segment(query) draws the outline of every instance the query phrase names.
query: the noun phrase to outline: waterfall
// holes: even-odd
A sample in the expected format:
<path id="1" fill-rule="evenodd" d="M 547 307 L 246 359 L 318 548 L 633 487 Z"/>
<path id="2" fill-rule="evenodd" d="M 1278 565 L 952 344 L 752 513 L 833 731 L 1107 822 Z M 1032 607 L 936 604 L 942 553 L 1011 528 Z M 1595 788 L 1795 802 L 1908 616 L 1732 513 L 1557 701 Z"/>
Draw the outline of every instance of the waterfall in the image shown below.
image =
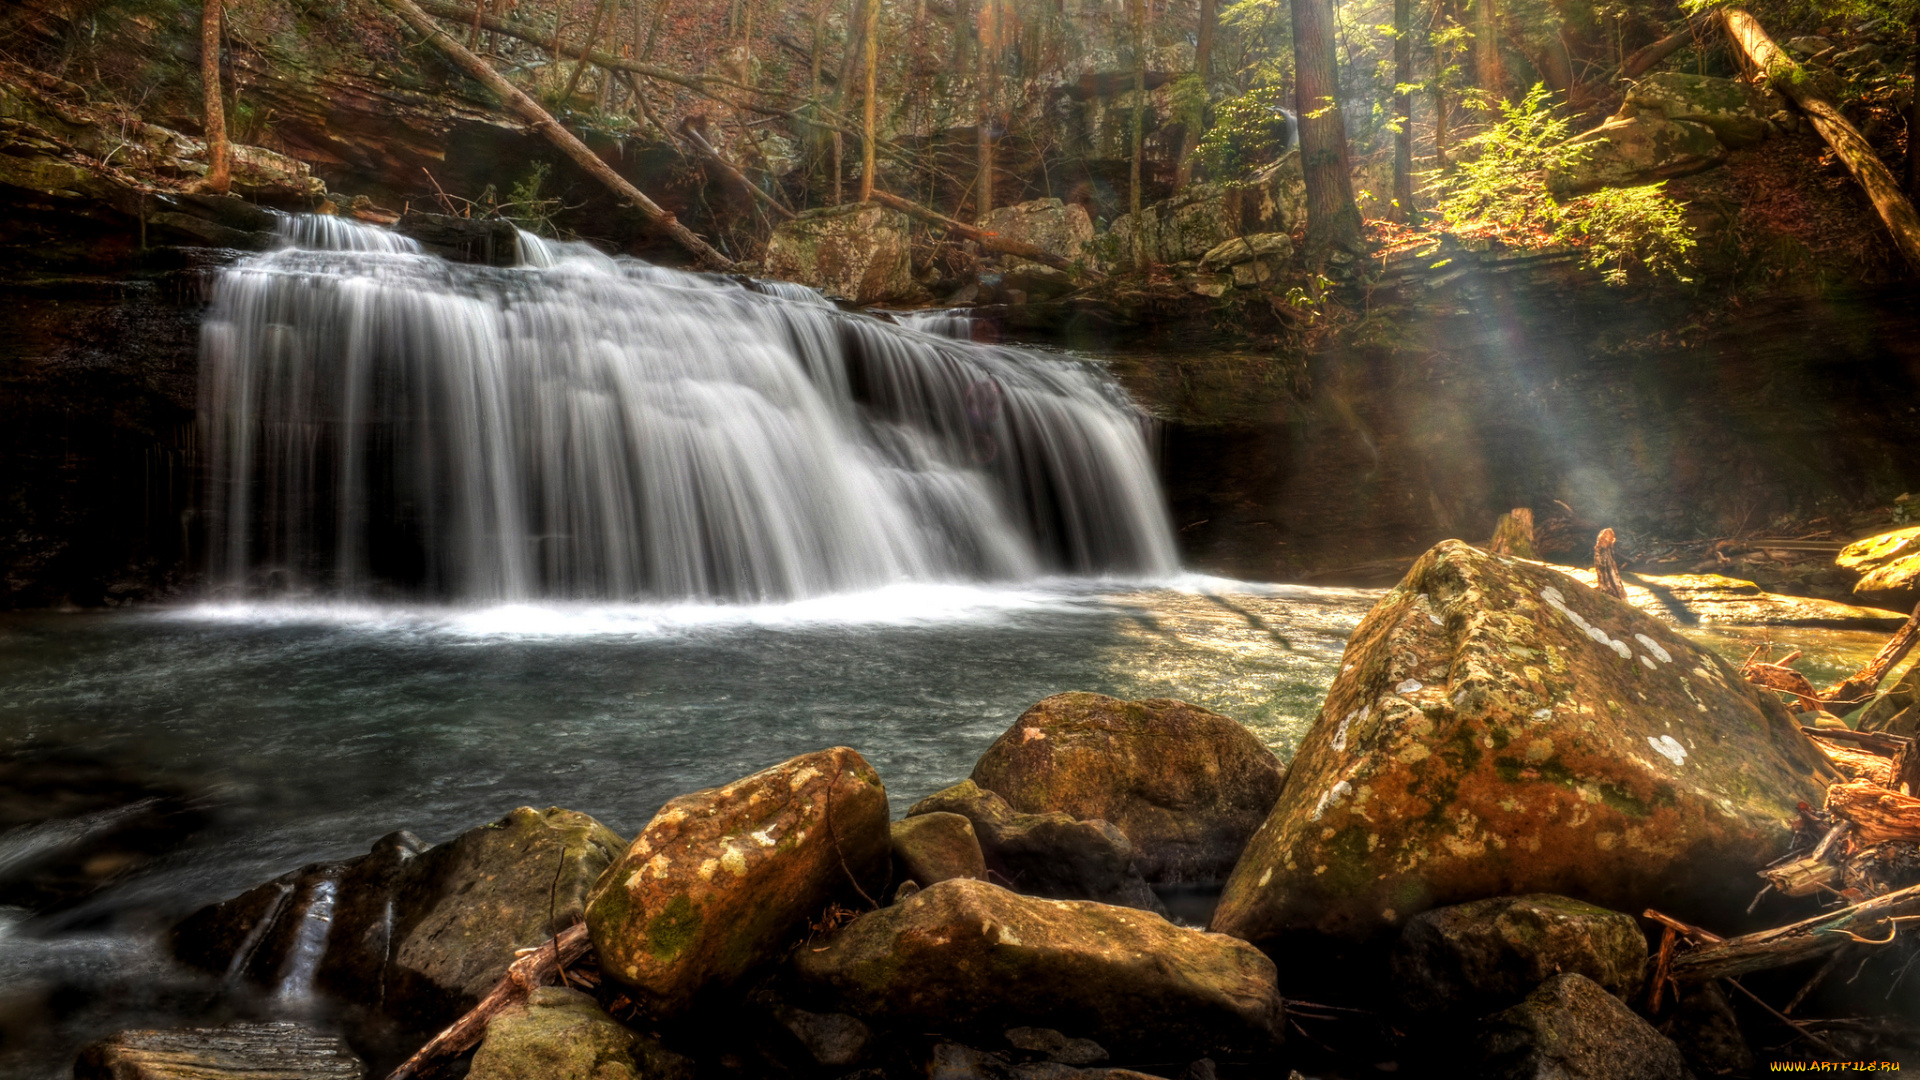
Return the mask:
<path id="1" fill-rule="evenodd" d="M 350 596 L 423 595 L 477 602 L 547 598 L 760 600 L 807 596 L 914 580 L 1015 580 L 1048 573 L 1158 575 L 1176 570 L 1175 551 L 1139 413 L 1103 371 L 1067 357 L 945 338 L 838 309 L 802 286 L 682 273 L 522 234 L 520 268 L 451 265 L 390 232 L 329 218 L 302 217 L 284 223 L 287 248 L 244 258 L 219 276 L 203 329 L 201 418 L 208 445 L 209 544 L 215 586 L 241 591 L 280 587 Z"/>

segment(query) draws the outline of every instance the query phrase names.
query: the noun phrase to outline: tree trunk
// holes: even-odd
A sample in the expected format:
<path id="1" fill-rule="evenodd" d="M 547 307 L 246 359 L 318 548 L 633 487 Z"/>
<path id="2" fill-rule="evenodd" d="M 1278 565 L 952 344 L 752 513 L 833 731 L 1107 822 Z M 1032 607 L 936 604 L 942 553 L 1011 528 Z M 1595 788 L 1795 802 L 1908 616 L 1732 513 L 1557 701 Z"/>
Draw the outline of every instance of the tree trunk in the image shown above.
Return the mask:
<path id="1" fill-rule="evenodd" d="M 1361 220 L 1354 198 L 1344 117 L 1338 103 L 1338 83 L 1335 44 L 1336 28 L 1332 0 L 1291 0 L 1296 76 L 1296 106 L 1299 118 L 1300 144 L 1307 196 L 1308 225 L 1306 247 L 1309 262 L 1318 265 L 1333 248 L 1358 254 L 1361 247 Z"/>
<path id="2" fill-rule="evenodd" d="M 1622 64 L 1620 78 L 1629 80 L 1637 78 L 1694 40 L 1694 25 L 1690 22 L 1673 33 L 1629 55 Z"/>
<path id="3" fill-rule="evenodd" d="M 611 4 L 611 0 L 599 0 L 588 34 L 582 44 L 579 55 L 570 77 L 559 99 L 563 105 L 569 104 L 588 65 L 588 58 L 600 36 L 603 24 Z M 556 55 L 556 61 L 560 58 Z"/>
<path id="4" fill-rule="evenodd" d="M 1504 97 L 1504 75 L 1498 49 L 1495 0 L 1475 0 L 1475 24 L 1474 39 L 1475 75 L 1478 86 L 1496 98 Z"/>
<path id="5" fill-rule="evenodd" d="M 226 131 L 221 73 L 221 23 L 224 0 L 204 0 L 202 27 L 202 73 L 205 109 L 204 133 L 207 146 L 208 171 L 204 180 L 204 190 L 226 195 L 230 187 L 230 148 Z"/>
<path id="6" fill-rule="evenodd" d="M 1132 23 L 1135 63 L 1134 98 L 1131 118 L 1130 207 L 1134 228 L 1132 232 L 1134 266 L 1140 270 L 1147 270 L 1148 256 L 1143 240 L 1145 232 L 1140 226 L 1143 203 L 1144 117 L 1146 94 L 1145 79 L 1147 50 L 1145 0 L 1130 0 L 1129 6 Z"/>
<path id="7" fill-rule="evenodd" d="M 511 84 L 483 60 L 450 36 L 411 0 L 379 0 L 471 76 L 499 97 L 504 104 L 584 169 L 633 206 L 653 225 L 663 230 L 693 256 L 697 264 L 710 269 L 731 269 L 734 264 L 616 172 L 532 99 Z"/>
<path id="8" fill-rule="evenodd" d="M 863 117 L 862 168 L 860 199 L 863 203 L 872 200 L 876 166 L 877 110 L 876 95 L 877 73 L 877 49 L 880 0 L 867 0 L 863 38 L 865 42 L 865 65 Z"/>
<path id="9" fill-rule="evenodd" d="M 1797 65 L 1779 49 L 1761 25 L 1742 8 L 1722 8 L 1722 15 L 1730 40 L 1753 67 L 1767 76 L 1769 85 L 1790 97 L 1802 110 L 1866 192 L 1912 270 L 1920 271 L 1920 215 L 1875 151 L 1841 112 L 1814 89 L 1811 80 L 1793 77 L 1801 73 Z"/>
<path id="10" fill-rule="evenodd" d="M 1410 223 L 1415 220 L 1412 187 L 1412 147 L 1413 143 L 1412 100 L 1408 87 L 1412 80 L 1412 43 L 1411 0 L 1395 0 L 1395 104 L 1399 127 L 1394 142 L 1393 196 L 1399 220 Z"/>
<path id="11" fill-rule="evenodd" d="M 1920 21 L 1916 21 L 1913 49 L 1910 59 L 1910 69 L 1912 93 L 1906 115 L 1908 144 L 1906 160 L 1906 182 L 1909 199 L 1920 200 Z"/>
<path id="12" fill-rule="evenodd" d="M 994 207 L 994 161 L 992 129 L 997 83 L 998 34 L 996 0 L 983 0 L 980 12 L 976 94 L 979 107 L 976 147 L 977 167 L 975 218 L 982 221 Z"/>
<path id="13" fill-rule="evenodd" d="M 1217 0 L 1200 0 L 1195 65 L 1195 74 L 1199 78 L 1203 93 L 1210 98 L 1212 55 L 1217 18 Z M 1191 157 L 1196 152 L 1201 133 L 1202 117 L 1186 117 L 1176 181 L 1177 187 L 1184 188 L 1191 182 Z"/>

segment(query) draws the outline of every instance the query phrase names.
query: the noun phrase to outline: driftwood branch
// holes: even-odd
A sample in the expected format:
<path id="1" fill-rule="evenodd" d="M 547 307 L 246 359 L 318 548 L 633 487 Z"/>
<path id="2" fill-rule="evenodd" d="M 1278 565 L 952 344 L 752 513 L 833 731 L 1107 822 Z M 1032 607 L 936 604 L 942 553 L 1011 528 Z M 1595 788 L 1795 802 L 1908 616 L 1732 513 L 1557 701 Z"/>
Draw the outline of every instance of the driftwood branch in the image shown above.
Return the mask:
<path id="1" fill-rule="evenodd" d="M 1672 977 L 1681 982 L 1697 982 L 1779 967 L 1823 956 L 1864 937 L 1885 938 L 1890 919 L 1920 915 L 1920 886 L 1913 886 L 1776 929 L 1741 936 L 1694 949 L 1675 957 L 1671 966 Z"/>
<path id="2" fill-rule="evenodd" d="M 493 92 L 511 109 L 580 166 L 637 209 L 650 222 L 685 248 L 704 269 L 730 269 L 734 263 L 701 239 L 614 170 L 535 101 L 506 80 L 484 60 L 468 50 L 435 23 L 413 0 L 378 0 L 474 78 Z"/>
<path id="3" fill-rule="evenodd" d="M 1616 538 L 1613 528 L 1604 528 L 1597 536 L 1594 551 L 1594 563 L 1596 578 L 1596 587 L 1602 592 L 1619 599 L 1626 600 L 1626 592 L 1614 553 Z"/>
<path id="4" fill-rule="evenodd" d="M 1888 671 L 1902 660 L 1920 638 L 1920 605 L 1917 605 L 1908 619 L 1890 638 L 1877 654 L 1855 674 L 1823 691 L 1819 696 L 1830 706 L 1841 706 L 1829 710 L 1837 713 L 1844 713 L 1848 708 L 1862 703 L 1876 690 Z"/>
<path id="5" fill-rule="evenodd" d="M 1867 141 L 1833 103 L 1820 94 L 1797 63 L 1783 53 L 1755 18 L 1739 7 L 1727 7 L 1720 12 L 1729 38 L 1751 66 L 1767 77 L 1769 85 L 1789 97 L 1809 118 L 1816 130 L 1840 158 L 1869 197 L 1910 268 L 1920 272 L 1920 218 L 1898 182 Z"/>
<path id="6" fill-rule="evenodd" d="M 387 1080 L 405 1080 L 419 1075 L 435 1059 L 458 1054 L 478 1044 L 485 1036 L 488 1025 L 502 1011 L 526 1000 L 533 990 L 550 983 L 570 964 L 580 959 L 592 947 L 583 922 L 562 931 L 550 942 L 525 951 L 509 966 L 506 974 L 479 1004 L 440 1033 L 387 1076 Z"/>
<path id="7" fill-rule="evenodd" d="M 974 242 L 984 249 L 1025 259 L 1070 273 L 1093 276 L 1090 271 L 1076 268 L 1074 264 L 1037 246 L 1004 238 L 994 233 L 971 226 L 895 195 L 875 189 L 872 194 L 873 201 L 942 227 L 957 236 Z"/>

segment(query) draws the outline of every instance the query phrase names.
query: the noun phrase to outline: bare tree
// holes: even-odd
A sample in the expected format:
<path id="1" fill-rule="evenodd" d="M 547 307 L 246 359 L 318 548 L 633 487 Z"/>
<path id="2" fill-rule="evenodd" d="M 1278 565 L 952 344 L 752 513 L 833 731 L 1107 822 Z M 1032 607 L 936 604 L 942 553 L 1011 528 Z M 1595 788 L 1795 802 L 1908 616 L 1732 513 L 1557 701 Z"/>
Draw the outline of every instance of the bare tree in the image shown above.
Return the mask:
<path id="1" fill-rule="evenodd" d="M 863 36 L 865 43 L 865 65 L 862 146 L 862 173 L 859 199 L 863 203 L 871 201 L 875 185 L 877 134 L 876 126 L 877 116 L 876 99 L 878 38 L 880 0 L 867 0 Z"/>
<path id="2" fill-rule="evenodd" d="M 1131 147 L 1129 204 L 1134 226 L 1132 233 L 1134 263 L 1138 269 L 1146 269 L 1149 257 L 1144 242 L 1145 230 L 1141 227 L 1143 202 L 1144 114 L 1146 99 L 1147 21 L 1145 0 L 1129 0 L 1129 13 L 1132 31 L 1135 64 L 1134 95 L 1131 123 Z"/>
<path id="3" fill-rule="evenodd" d="M 1411 0 L 1395 0 L 1394 11 L 1395 45 L 1395 102 L 1398 125 L 1395 142 L 1393 184 L 1394 200 L 1399 218 L 1407 223 L 1414 220 L 1412 185 L 1412 101 L 1410 91 L 1412 79 L 1412 47 Z"/>
<path id="4" fill-rule="evenodd" d="M 204 131 L 206 140 L 208 169 L 204 182 L 205 189 L 218 194 L 226 194 L 230 187 L 230 147 L 226 130 L 221 73 L 221 25 L 224 0 L 204 0 L 202 25 L 202 73 L 205 107 Z"/>

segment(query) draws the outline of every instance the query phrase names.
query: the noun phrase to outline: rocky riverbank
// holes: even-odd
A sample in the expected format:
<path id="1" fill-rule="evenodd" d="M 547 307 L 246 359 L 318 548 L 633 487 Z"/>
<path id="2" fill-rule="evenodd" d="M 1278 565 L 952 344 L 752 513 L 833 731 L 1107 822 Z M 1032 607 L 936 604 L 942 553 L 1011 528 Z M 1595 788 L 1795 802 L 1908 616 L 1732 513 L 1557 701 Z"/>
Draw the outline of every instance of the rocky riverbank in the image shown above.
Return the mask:
<path id="1" fill-rule="evenodd" d="M 1129 1077 L 1436 1075 L 1604 1077 L 1746 1075 L 1767 1060 L 1910 1059 L 1920 1047 L 1900 1017 L 1917 991 L 1899 979 L 1909 946 L 1859 954 L 1860 976 L 1796 993 L 1831 947 L 1775 967 L 1747 962 L 1740 984 L 1719 982 L 1719 938 L 1875 897 L 1896 905 L 1920 879 L 1920 859 L 1880 858 L 1845 897 L 1774 891 L 1755 902 L 1759 871 L 1812 850 L 1809 820 L 1841 775 L 1780 702 L 1658 620 L 1551 569 L 1451 543 L 1432 549 L 1358 627 L 1325 705 L 1294 761 L 1283 764 L 1231 719 L 1182 703 L 1059 694 L 1019 716 L 960 782 L 889 820 L 884 781 L 854 749 L 832 747 L 667 803 L 631 843 L 578 812 L 524 808 L 433 848 L 396 833 L 357 859 L 302 868 L 183 920 L 170 937 L 180 959 L 226 977 L 236 994 L 326 1002 L 346 1045 L 301 1029 L 261 1027 L 122 1034 L 87 1050 L 77 1076 L 170 1076 L 197 1059 L 237 1073 L 271 1059 L 289 1076 L 346 1076 L 363 1061 L 382 1074 L 478 1005 L 468 1038 L 448 1038 L 429 1068 L 460 1061 L 477 1078 L 787 1076 L 1122 1080 Z M 1781 1020 L 1771 1012 L 1792 995 L 1798 1017 L 1882 1015 L 1870 1021 Z M 1882 922 L 1855 926 L 1859 939 L 1885 937 Z M 1920 850 L 1920 836 L 1875 842 Z"/>

